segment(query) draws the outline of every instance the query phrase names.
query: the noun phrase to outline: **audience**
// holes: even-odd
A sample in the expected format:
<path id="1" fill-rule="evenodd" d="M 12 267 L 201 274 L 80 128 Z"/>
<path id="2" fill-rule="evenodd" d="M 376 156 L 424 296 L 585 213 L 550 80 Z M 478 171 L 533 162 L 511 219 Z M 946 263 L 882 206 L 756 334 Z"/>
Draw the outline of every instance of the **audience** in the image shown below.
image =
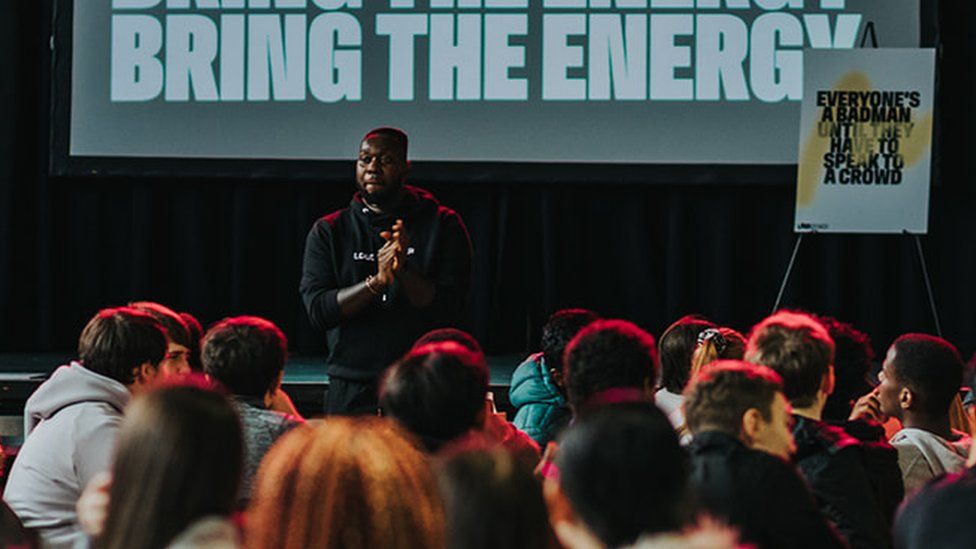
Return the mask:
<path id="1" fill-rule="evenodd" d="M 515 428 L 492 409 L 493 403 L 486 398 L 489 376 L 483 355 L 476 353 L 453 341 L 441 341 L 416 347 L 389 368 L 381 378 L 379 400 L 383 415 L 395 419 L 420 440 L 427 451 L 436 452 L 447 444 L 469 436 L 483 436 L 513 451 L 523 459 L 534 464 L 539 456 L 539 448 L 529 437 Z"/>
<path id="2" fill-rule="evenodd" d="M 145 312 L 153 316 L 164 327 L 167 337 L 167 349 L 164 359 L 159 366 L 166 375 L 183 375 L 192 371 L 190 364 L 191 349 L 194 345 L 189 327 L 184 319 L 170 308 L 155 302 L 142 301 L 130 303 L 129 307 Z"/>
<path id="3" fill-rule="evenodd" d="M 962 471 L 973 442 L 969 435 L 951 428 L 949 415 L 950 405 L 959 393 L 963 372 L 963 363 L 955 347 L 943 339 L 925 334 L 904 334 L 895 341 L 888 350 L 879 378 L 881 383 L 876 390 L 859 400 L 853 412 L 855 416 L 882 420 L 886 417 L 894 417 L 904 426 L 889 441 L 897 450 L 906 494 L 912 493 L 937 476 Z"/>
<path id="4" fill-rule="evenodd" d="M 555 540 L 548 521 L 540 483 L 533 473 L 533 468 L 503 449 L 483 444 L 462 444 L 446 449 L 435 469 L 445 507 L 447 549 L 556 549 Z"/>
<path id="5" fill-rule="evenodd" d="M 622 320 L 600 320 L 590 324 L 578 333 L 566 347 L 564 365 L 564 380 L 571 409 L 577 417 L 603 405 L 620 402 L 649 401 L 653 400 L 653 384 L 658 368 L 654 337 L 632 323 Z"/>
<path id="6" fill-rule="evenodd" d="M 161 374 L 160 363 L 168 350 L 166 330 L 152 315 L 132 308 L 120 307 L 99 311 L 86 325 L 79 339 L 78 360 L 57 369 L 29 398 L 24 409 L 26 439 L 11 469 L 4 493 L 5 500 L 27 527 L 38 533 L 46 548 L 69 548 L 85 539 L 77 521 L 75 503 L 90 480 L 97 474 L 109 470 L 112 451 L 126 405 L 132 396 L 146 391 Z"/>
<path id="7" fill-rule="evenodd" d="M 970 425 L 962 406 L 963 361 L 952 344 L 932 336 L 906 333 L 890 346 L 873 390 L 867 377 L 873 355 L 867 336 L 841 321 L 782 311 L 755 325 L 748 338 L 696 316 L 683 317 L 661 335 L 660 368 L 655 338 L 628 320 L 604 320 L 584 308 L 553 313 L 543 330 L 541 352 L 528 356 L 511 377 L 510 400 L 517 408 L 514 425 L 493 407 L 486 358 L 478 341 L 466 332 L 448 327 L 428 332 L 386 370 L 378 386 L 382 417 L 333 418 L 307 426 L 281 387 L 288 348 L 286 337 L 271 321 L 251 316 L 225 318 L 203 334 L 196 319 L 153 302 L 137 302 L 98 312 L 81 332 L 77 360 L 57 369 L 29 398 L 24 410 L 26 439 L 10 470 L 1 510 L 0 547 L 177 549 L 431 547 L 436 548 L 649 549 L 734 548 L 741 542 L 757 548 L 906 548 L 967 546 L 976 531 L 964 518 L 976 496 L 976 450 L 968 433 L 953 427 Z M 882 423 L 894 426 L 889 445 Z M 894 520 L 895 510 L 907 492 L 910 496 Z M 541 463 L 538 442 L 547 446 Z"/>
<path id="8" fill-rule="evenodd" d="M 822 421 L 823 410 L 835 384 L 833 365 L 835 346 L 824 326 L 806 314 L 794 312 L 778 312 L 753 328 L 748 341 L 747 358 L 750 362 L 767 366 L 779 374 L 783 380 L 784 392 L 792 407 L 793 417 L 792 433 L 797 447 L 793 460 L 811 488 L 821 510 L 853 548 L 891 548 L 890 526 L 892 516 L 885 516 L 880 494 L 875 493 L 862 455 L 867 449 L 862 448 L 858 441 L 839 428 L 828 425 Z M 888 483 L 894 485 L 902 483 L 897 463 L 897 453 L 889 447 Z"/>
<path id="9" fill-rule="evenodd" d="M 564 366 L 563 357 L 566 346 L 581 329 L 600 318 L 595 312 L 584 309 L 564 309 L 552 314 L 542 331 L 541 352 L 533 354 L 518 366 L 512 375 L 510 390 L 510 401 L 517 410 L 513 422 L 516 427 L 526 433 L 543 448 L 567 425 L 572 414 L 565 397 L 562 375 Z"/>
<path id="10" fill-rule="evenodd" d="M 715 324 L 698 315 L 688 315 L 678 320 L 668 327 L 660 337 L 659 346 L 661 373 L 660 377 L 661 387 L 655 394 L 655 403 L 672 419 L 672 424 L 677 428 L 684 424 L 681 406 L 683 399 L 683 392 L 690 378 L 692 356 L 698 345 L 698 337 L 705 329 L 718 328 Z"/>
<path id="11" fill-rule="evenodd" d="M 691 522 L 693 513 L 688 484 L 688 462 L 667 419 L 662 412 L 650 403 L 635 402 L 607 405 L 580 418 L 562 435 L 556 465 L 559 474 L 546 477 L 545 492 L 551 522 L 562 545 L 568 549 L 614 548 L 637 543 L 641 548 L 694 546 L 716 548 L 735 547 L 735 534 L 718 531 L 697 531 L 692 534 L 681 533 Z"/>
<path id="12" fill-rule="evenodd" d="M 198 548 L 233 549 L 241 546 L 237 527 L 230 521 L 240 478 L 242 455 L 241 427 L 233 406 L 227 398 L 215 392 L 201 381 L 159 388 L 135 399 L 121 426 L 115 451 L 107 516 L 102 533 L 95 540 L 95 549 L 185 549 Z"/>
<path id="13" fill-rule="evenodd" d="M 205 373 L 233 393 L 235 407 L 240 416 L 243 428 L 245 452 L 242 481 L 237 503 L 243 508 L 249 500 L 252 481 L 262 458 L 279 437 L 303 421 L 289 398 L 282 390 L 281 386 L 287 354 L 287 339 L 277 326 L 261 317 L 241 316 L 222 320 L 209 329 L 202 341 L 202 360 Z"/>
<path id="14" fill-rule="evenodd" d="M 439 548 L 445 546 L 444 511 L 434 478 L 426 457 L 397 425 L 389 420 L 372 417 L 332 417 L 318 425 L 298 427 L 280 440 L 262 462 L 254 487 L 254 496 L 246 519 L 245 547 L 259 549 L 341 549 L 398 549 Z"/>
<path id="15" fill-rule="evenodd" d="M 781 377 L 768 368 L 737 361 L 717 361 L 702 370 L 686 390 L 685 411 L 688 425 L 694 437 L 690 450 L 692 465 L 691 481 L 702 509 L 718 519 L 738 528 L 743 542 L 756 544 L 761 548 L 787 547 L 810 548 L 842 547 L 847 546 L 820 513 L 806 484 L 788 461 L 796 448 L 790 429 L 791 421 L 790 406 L 784 395 Z"/>

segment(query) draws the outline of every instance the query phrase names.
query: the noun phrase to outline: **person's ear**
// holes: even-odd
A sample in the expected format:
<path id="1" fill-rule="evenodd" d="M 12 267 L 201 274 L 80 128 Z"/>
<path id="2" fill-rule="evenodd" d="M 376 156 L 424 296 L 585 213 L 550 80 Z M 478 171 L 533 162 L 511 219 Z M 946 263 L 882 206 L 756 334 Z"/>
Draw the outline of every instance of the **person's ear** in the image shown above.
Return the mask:
<path id="1" fill-rule="evenodd" d="M 266 407 L 270 407 L 272 403 L 274 396 L 280 388 L 283 380 L 283 368 L 265 394 L 264 398 L 264 402 Z"/>
<path id="2" fill-rule="evenodd" d="M 834 391 L 836 386 L 836 379 L 835 370 L 833 365 L 829 365 L 828 370 L 822 381 L 821 390 L 828 398 Z"/>
<path id="3" fill-rule="evenodd" d="M 490 409 L 492 404 L 486 397 L 483 402 L 483 406 L 480 407 L 475 418 L 475 425 L 477 430 L 483 429 L 487 420 L 488 414 L 491 413 Z"/>
<path id="4" fill-rule="evenodd" d="M 902 410 L 906 410 L 910 409 L 913 405 L 914 401 L 914 395 L 912 391 L 907 387 L 903 387 L 899 393 L 899 405 Z"/>
<path id="5" fill-rule="evenodd" d="M 133 378 L 133 382 L 131 386 L 137 392 L 149 387 L 153 384 L 159 374 L 159 366 L 147 361 L 132 369 Z"/>
<path id="6" fill-rule="evenodd" d="M 761 412 L 755 408 L 750 408 L 743 414 L 741 424 L 741 429 L 743 441 L 749 447 L 758 438 L 763 426 L 763 420 Z"/>

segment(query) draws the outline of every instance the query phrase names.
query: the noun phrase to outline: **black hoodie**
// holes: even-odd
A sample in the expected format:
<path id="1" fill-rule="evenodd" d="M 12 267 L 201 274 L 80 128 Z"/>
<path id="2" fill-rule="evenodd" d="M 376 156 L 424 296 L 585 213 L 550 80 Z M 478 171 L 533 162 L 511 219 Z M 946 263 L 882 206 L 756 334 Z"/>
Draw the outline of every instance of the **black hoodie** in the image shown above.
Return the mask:
<path id="1" fill-rule="evenodd" d="M 329 352 L 327 367 L 329 375 L 356 380 L 372 380 L 410 348 L 416 339 L 430 329 L 457 324 L 467 299 L 470 283 L 472 252 L 467 231 L 460 217 L 452 209 L 442 206 L 428 191 L 404 185 L 404 197 L 396 212 L 378 214 L 367 208 L 357 192 L 348 207 L 321 218 L 313 226 L 307 237 L 300 291 L 312 325 L 327 332 Z M 362 282 L 367 276 L 376 274 L 376 253 L 385 242 L 379 233 L 390 228 L 398 218 L 403 220 L 409 243 L 406 258 L 406 267 L 424 276 L 436 285 L 433 303 L 422 309 L 412 306 L 396 282 L 368 308 L 351 318 L 342 318 L 337 299 L 338 290 Z"/>

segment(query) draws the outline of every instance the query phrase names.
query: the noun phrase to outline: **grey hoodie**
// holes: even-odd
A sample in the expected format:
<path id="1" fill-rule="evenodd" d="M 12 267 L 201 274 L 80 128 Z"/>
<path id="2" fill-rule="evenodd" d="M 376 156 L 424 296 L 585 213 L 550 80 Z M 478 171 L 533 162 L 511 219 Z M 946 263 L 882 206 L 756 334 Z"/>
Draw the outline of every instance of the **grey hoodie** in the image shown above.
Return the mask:
<path id="1" fill-rule="evenodd" d="M 908 496 L 920 488 L 933 478 L 943 474 L 963 471 L 973 441 L 967 434 L 953 430 L 955 440 L 950 441 L 923 429 L 913 428 L 903 428 L 891 438 L 890 444 L 898 450 L 899 465 L 901 469 L 904 482 L 905 495 Z"/>
<path id="2" fill-rule="evenodd" d="M 122 383 L 90 371 L 76 361 L 67 366 L 61 366 L 29 398 L 25 406 L 25 427 L 26 439 L 11 469 L 4 494 L 5 500 L 27 527 L 37 531 L 44 547 L 60 549 L 85 544 L 86 538 L 77 523 L 75 504 L 87 483 L 95 474 L 109 470 L 116 436 L 122 419 L 122 413 L 131 396 L 128 390 Z"/>

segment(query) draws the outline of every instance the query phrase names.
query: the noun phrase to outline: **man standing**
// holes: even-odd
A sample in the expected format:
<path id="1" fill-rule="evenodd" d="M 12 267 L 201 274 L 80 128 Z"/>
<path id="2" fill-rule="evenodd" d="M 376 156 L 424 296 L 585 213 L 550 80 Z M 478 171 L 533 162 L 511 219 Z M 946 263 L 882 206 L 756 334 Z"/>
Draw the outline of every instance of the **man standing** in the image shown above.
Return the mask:
<path id="1" fill-rule="evenodd" d="M 467 298 L 471 269 L 471 246 L 465 226 L 455 211 L 441 205 L 429 192 L 404 184 L 410 166 L 407 160 L 408 140 L 405 133 L 395 128 L 372 129 L 361 142 L 356 167 L 357 191 L 349 206 L 319 219 L 310 230 L 306 243 L 300 291 L 312 325 L 327 332 L 329 352 L 327 366 L 330 382 L 324 410 L 330 414 L 375 413 L 377 405 L 377 379 L 382 371 L 411 347 L 419 336 L 435 327 L 456 324 Z"/>

